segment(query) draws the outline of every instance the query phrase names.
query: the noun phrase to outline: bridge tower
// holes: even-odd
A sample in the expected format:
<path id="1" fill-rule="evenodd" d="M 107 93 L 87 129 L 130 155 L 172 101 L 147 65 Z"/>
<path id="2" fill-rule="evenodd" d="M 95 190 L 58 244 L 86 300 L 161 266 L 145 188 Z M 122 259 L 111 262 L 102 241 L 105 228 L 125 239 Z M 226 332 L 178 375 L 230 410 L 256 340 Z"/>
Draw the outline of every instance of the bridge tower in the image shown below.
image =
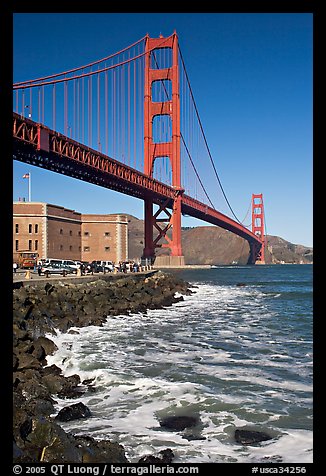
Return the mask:
<path id="1" fill-rule="evenodd" d="M 260 246 L 255 243 L 250 243 L 250 254 L 248 264 L 265 264 L 265 244 L 264 213 L 263 194 L 252 194 L 252 232 L 260 238 L 263 244 Z"/>
<path id="2" fill-rule="evenodd" d="M 153 178 L 154 164 L 156 159 L 168 156 L 172 171 L 172 185 L 176 192 L 173 202 L 169 199 L 159 205 L 159 209 L 153 214 L 153 201 L 150 196 L 144 200 L 145 210 L 145 245 L 142 256 L 153 261 L 155 257 L 155 249 L 162 247 L 170 248 L 170 256 L 167 264 L 174 265 L 184 265 L 181 242 L 181 198 L 184 191 L 181 185 L 180 135 L 180 103 L 179 80 L 178 51 L 178 38 L 175 32 L 170 37 L 146 38 L 145 73 L 144 96 L 144 173 Z M 159 116 L 169 116 L 171 123 L 171 140 L 167 142 L 155 142 L 153 138 L 153 119 Z M 156 58 L 155 51 L 170 49 L 171 64 L 159 68 Z M 153 83 L 160 81 L 166 92 L 166 101 L 153 101 Z M 165 81 L 170 81 L 172 93 L 169 97 L 164 86 Z M 155 239 L 153 231 L 154 227 L 158 233 Z M 160 243 L 163 239 L 166 242 Z M 168 208 L 172 209 L 172 213 Z"/>

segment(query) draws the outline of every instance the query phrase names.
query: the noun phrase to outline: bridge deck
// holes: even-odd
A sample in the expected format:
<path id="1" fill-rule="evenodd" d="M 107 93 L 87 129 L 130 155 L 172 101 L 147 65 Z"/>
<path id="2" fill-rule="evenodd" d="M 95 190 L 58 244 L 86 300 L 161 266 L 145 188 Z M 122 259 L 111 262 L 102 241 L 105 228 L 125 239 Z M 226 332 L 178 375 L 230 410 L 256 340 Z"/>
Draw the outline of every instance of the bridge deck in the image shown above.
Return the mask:
<path id="1" fill-rule="evenodd" d="M 174 198 L 178 192 L 173 188 L 146 175 L 141 172 L 111 158 L 72 139 L 13 112 L 13 159 L 23 162 L 88 182 L 142 199 L 152 199 L 154 203 L 161 205 L 168 200 L 167 207 L 172 208 Z M 261 239 L 242 225 L 234 220 L 201 202 L 189 196 L 182 194 L 182 213 L 226 229 L 245 239 L 250 243 L 262 246 Z"/>

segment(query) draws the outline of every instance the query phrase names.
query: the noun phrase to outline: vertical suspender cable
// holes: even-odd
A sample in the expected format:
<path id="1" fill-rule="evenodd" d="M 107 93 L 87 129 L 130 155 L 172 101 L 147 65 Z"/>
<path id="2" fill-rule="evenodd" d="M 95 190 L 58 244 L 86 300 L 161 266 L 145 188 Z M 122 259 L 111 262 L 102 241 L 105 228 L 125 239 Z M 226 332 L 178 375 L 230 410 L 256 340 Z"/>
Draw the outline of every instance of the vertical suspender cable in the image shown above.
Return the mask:
<path id="1" fill-rule="evenodd" d="M 77 129 L 76 133 L 77 137 L 77 140 L 80 141 L 80 81 L 81 80 L 77 79 L 77 112 L 76 110 L 77 116 Z"/>
<path id="2" fill-rule="evenodd" d="M 41 89 L 42 95 L 42 118 L 41 120 L 44 125 L 44 86 L 42 86 L 42 91 Z"/>
<path id="3" fill-rule="evenodd" d="M 52 95 L 52 126 L 55 131 L 56 129 L 56 86 L 57 85 L 53 84 Z"/>
<path id="4" fill-rule="evenodd" d="M 127 149 L 128 165 L 130 165 L 130 115 L 131 109 L 130 111 L 131 106 L 130 83 L 130 64 L 129 62 L 127 67 L 128 69 L 128 92 L 127 96 L 128 114 L 128 126 L 127 124 L 128 130 L 128 138 Z M 130 58 L 130 54 L 129 52 L 129 56 Z"/>
<path id="5" fill-rule="evenodd" d="M 25 90 L 23 90 L 22 95 L 22 110 L 21 115 L 24 116 L 25 114 Z"/>
<path id="6" fill-rule="evenodd" d="M 108 73 L 106 70 L 105 75 L 104 81 L 105 89 L 104 95 L 105 111 L 105 152 L 108 156 Z"/>
<path id="7" fill-rule="evenodd" d="M 102 152 L 101 148 L 100 133 L 100 74 L 98 74 L 97 77 L 97 140 L 100 153 L 101 152 Z"/>
<path id="8" fill-rule="evenodd" d="M 73 117 L 72 132 L 71 137 L 76 138 L 76 81 L 78 80 L 74 80 L 73 83 Z"/>
<path id="9" fill-rule="evenodd" d="M 90 100 L 91 102 L 90 95 L 91 95 L 90 88 L 91 77 L 88 77 L 87 92 L 87 106 L 88 128 L 88 144 L 90 147 L 90 134 L 91 136 L 90 127 Z"/>
<path id="10" fill-rule="evenodd" d="M 144 166 L 143 159 L 143 153 L 140 152 L 143 151 L 143 144 L 141 144 L 137 136 L 141 137 L 140 133 L 142 129 L 142 125 L 141 124 L 137 122 L 136 126 L 136 130 L 137 134 L 136 136 L 138 140 L 137 145 L 137 149 L 138 151 L 136 157 L 136 168 L 140 170 L 143 170 Z M 142 82 L 144 79 L 141 74 L 142 70 L 142 63 L 140 60 L 138 63 L 138 70 L 137 74 L 138 82 L 138 89 L 137 93 L 138 103 L 137 108 L 139 112 L 141 111 L 143 107 L 143 103 L 144 99 L 141 94 L 141 86 Z M 141 118 L 141 115 L 137 116 Z"/>
<path id="11" fill-rule="evenodd" d="M 133 119 L 133 146 L 134 144 L 133 151 L 133 167 L 136 168 L 136 81 L 137 63 L 133 61 L 133 106 L 134 110 Z"/>
<path id="12" fill-rule="evenodd" d="M 88 133 L 88 137 L 87 141 L 89 146 L 90 146 L 90 79 L 92 78 L 88 77 L 87 88 L 87 115 L 88 121 L 87 119 Z"/>
<path id="13" fill-rule="evenodd" d="M 84 79 L 85 79 L 83 76 L 82 81 L 82 119 L 82 142 L 84 145 L 85 141 L 84 131 L 85 127 L 85 97 L 84 99 L 85 94 Z"/>
<path id="14" fill-rule="evenodd" d="M 30 116 L 32 119 L 32 88 L 30 88 L 30 93 L 29 106 Z"/>
<path id="15" fill-rule="evenodd" d="M 112 90 L 113 98 L 113 108 L 112 115 L 113 131 L 113 155 L 115 159 L 116 157 L 116 140 L 115 142 L 116 134 L 116 72 L 117 71 L 113 70 L 113 79 L 112 86 L 113 92 Z"/>
<path id="16" fill-rule="evenodd" d="M 41 122 L 41 108 L 40 93 L 40 87 L 38 87 L 38 122 Z"/>
<path id="17" fill-rule="evenodd" d="M 93 143 L 92 138 L 92 98 L 92 76 L 90 76 L 89 81 L 89 93 L 90 91 L 89 100 L 89 137 L 90 135 L 89 144 L 91 148 Z"/>
<path id="18" fill-rule="evenodd" d="M 126 163 L 125 158 L 125 127 L 125 69 L 124 64 L 121 68 L 121 78 L 120 82 L 121 86 L 121 119 L 120 117 L 121 123 L 120 128 L 122 134 L 121 147 L 122 145 L 120 155 L 123 162 Z"/>
<path id="19" fill-rule="evenodd" d="M 65 80 L 64 85 L 64 134 L 67 135 L 68 135 L 68 126 L 67 109 L 67 83 Z"/>

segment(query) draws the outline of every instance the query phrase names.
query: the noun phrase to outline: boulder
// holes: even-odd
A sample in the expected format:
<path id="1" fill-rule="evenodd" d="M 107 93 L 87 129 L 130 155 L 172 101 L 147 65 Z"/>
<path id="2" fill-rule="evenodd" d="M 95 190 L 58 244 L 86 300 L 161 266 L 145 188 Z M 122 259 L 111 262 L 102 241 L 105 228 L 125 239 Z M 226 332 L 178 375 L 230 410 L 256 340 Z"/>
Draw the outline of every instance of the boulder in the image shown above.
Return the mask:
<path id="1" fill-rule="evenodd" d="M 76 374 L 68 377 L 64 377 L 61 373 L 61 369 L 59 373 L 54 368 L 54 373 L 47 373 L 43 375 L 43 383 L 51 394 L 57 394 L 61 398 L 74 398 L 80 396 L 81 391 L 77 390 L 77 387 L 80 383 L 80 377 Z"/>
<path id="2" fill-rule="evenodd" d="M 82 418 L 87 418 L 91 416 L 91 412 L 87 406 L 80 402 L 75 404 L 65 407 L 59 411 L 58 415 L 54 419 L 62 422 L 65 422 Z"/>
<path id="3" fill-rule="evenodd" d="M 173 461 L 174 455 L 173 451 L 169 448 L 166 449 L 162 450 L 157 454 L 150 455 L 146 455 L 140 458 L 138 462 L 138 463 L 155 464 L 169 464 Z"/>
<path id="4" fill-rule="evenodd" d="M 116 463 L 129 463 L 125 455 L 123 447 L 117 443 L 106 440 L 102 440 L 98 441 L 91 437 L 87 436 L 75 436 L 75 443 L 77 447 L 81 449 L 82 453 L 82 459 L 83 463 L 101 463 L 105 462 Z"/>
<path id="5" fill-rule="evenodd" d="M 244 445 L 254 445 L 259 443 L 265 441 L 272 439 L 272 437 L 265 433 L 260 431 L 256 431 L 243 429 L 236 429 L 235 432 L 234 436 L 236 442 L 241 444 Z"/>
<path id="6" fill-rule="evenodd" d="M 31 457 L 36 457 L 39 462 L 63 463 L 68 462 L 82 463 L 82 454 L 79 448 L 76 448 L 75 442 L 73 437 L 65 433 L 63 429 L 57 424 L 46 417 L 39 417 L 32 419 L 32 430 L 27 437 L 25 445 L 25 451 L 28 451 Z"/>
<path id="7" fill-rule="evenodd" d="M 43 336 L 39 336 L 34 343 L 34 346 L 40 346 L 43 348 L 46 355 L 53 355 L 58 349 L 58 348 L 55 343 L 51 340 Z"/>
<path id="8" fill-rule="evenodd" d="M 17 370 L 32 369 L 40 369 L 41 365 L 37 358 L 36 358 L 32 355 L 25 353 L 18 353 L 18 355 L 16 354 L 18 361 Z"/>
<path id="9" fill-rule="evenodd" d="M 182 416 L 178 416 L 170 416 L 163 418 L 160 422 L 160 426 L 169 430 L 176 431 L 181 431 L 187 428 L 193 427 L 199 424 L 200 420 L 198 416 L 190 416 L 186 415 Z"/>

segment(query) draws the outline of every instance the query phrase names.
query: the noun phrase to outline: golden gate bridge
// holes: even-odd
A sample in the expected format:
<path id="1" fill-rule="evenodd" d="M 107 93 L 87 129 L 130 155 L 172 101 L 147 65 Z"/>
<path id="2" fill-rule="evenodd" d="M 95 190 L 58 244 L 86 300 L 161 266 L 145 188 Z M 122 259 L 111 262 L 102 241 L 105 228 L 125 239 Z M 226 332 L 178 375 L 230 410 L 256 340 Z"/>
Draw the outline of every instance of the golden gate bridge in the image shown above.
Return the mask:
<path id="1" fill-rule="evenodd" d="M 223 228 L 247 240 L 250 248 L 248 264 L 264 263 L 265 257 L 264 207 L 262 194 L 251 194 L 251 230 L 243 225 L 236 216 L 224 191 L 209 148 L 175 31 L 170 37 L 151 38 L 147 35 L 120 51 L 86 65 L 59 73 L 13 84 L 13 159 L 82 180 L 144 200 L 145 241 L 143 257 L 154 261 L 156 249 L 160 247 L 170 248 L 170 265 L 184 265 L 181 240 L 181 215 L 188 215 Z M 213 180 L 214 194 L 210 193 L 200 174 L 203 170 Z"/>

